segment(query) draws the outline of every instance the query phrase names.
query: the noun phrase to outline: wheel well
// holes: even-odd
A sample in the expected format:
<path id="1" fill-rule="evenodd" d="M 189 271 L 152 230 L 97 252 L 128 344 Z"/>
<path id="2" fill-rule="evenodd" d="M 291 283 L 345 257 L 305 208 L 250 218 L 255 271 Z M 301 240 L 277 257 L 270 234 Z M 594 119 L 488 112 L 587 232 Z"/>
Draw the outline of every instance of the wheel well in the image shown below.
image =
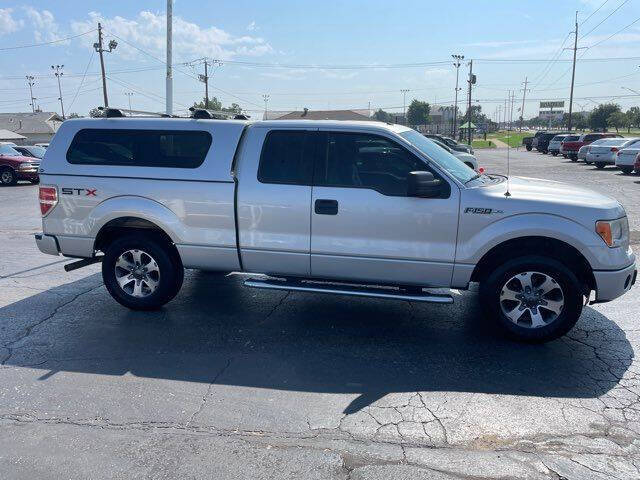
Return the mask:
<path id="1" fill-rule="evenodd" d="M 523 254 L 534 254 L 548 256 L 562 263 L 576 274 L 579 280 L 584 281 L 585 291 L 596 289 L 595 279 L 590 265 L 586 258 L 574 247 L 562 241 L 546 237 L 522 237 L 506 241 L 494 247 L 485 254 L 477 264 L 471 277 L 471 281 L 481 282 L 496 266 L 510 259 Z"/>
<path id="2" fill-rule="evenodd" d="M 163 229 L 159 227 L 154 223 L 147 220 L 135 217 L 121 217 L 108 222 L 101 228 L 96 237 L 94 244 L 94 251 L 100 251 L 104 252 L 110 243 L 123 234 L 131 233 L 138 231 L 142 233 L 153 234 L 172 247 L 177 255 L 177 250 L 173 242 Z"/>

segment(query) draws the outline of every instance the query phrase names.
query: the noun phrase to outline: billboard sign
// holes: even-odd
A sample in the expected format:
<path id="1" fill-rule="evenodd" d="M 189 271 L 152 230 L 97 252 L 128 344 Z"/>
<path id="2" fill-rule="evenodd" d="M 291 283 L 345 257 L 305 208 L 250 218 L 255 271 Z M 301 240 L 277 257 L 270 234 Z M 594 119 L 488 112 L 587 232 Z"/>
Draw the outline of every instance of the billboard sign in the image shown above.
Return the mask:
<path id="1" fill-rule="evenodd" d="M 544 109 L 549 108 L 549 109 L 560 108 L 564 108 L 564 101 L 542 101 L 544 102 L 540 102 L 540 109 Z"/>

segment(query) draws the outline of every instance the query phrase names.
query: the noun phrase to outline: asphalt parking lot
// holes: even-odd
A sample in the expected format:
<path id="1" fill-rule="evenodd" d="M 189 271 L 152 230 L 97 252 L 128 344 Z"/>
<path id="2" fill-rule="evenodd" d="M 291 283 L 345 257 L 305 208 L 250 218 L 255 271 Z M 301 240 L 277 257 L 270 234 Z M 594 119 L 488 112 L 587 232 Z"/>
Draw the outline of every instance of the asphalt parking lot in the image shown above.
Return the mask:
<path id="1" fill-rule="evenodd" d="M 456 292 L 454 306 L 424 305 L 401 302 L 243 289 L 238 278 L 189 270 L 181 294 L 159 312 L 130 312 L 111 299 L 102 284 L 98 265 L 65 274 L 62 259 L 39 253 L 31 236 L 41 228 L 35 185 L 0 188 L 0 479 L 61 478 L 158 478 L 451 479 L 455 478 L 600 479 L 640 478 L 640 362 L 634 357 L 640 348 L 640 301 L 637 288 L 614 302 L 586 307 L 575 329 L 562 339 L 540 346 L 515 344 L 500 337 L 481 321 L 476 292 Z M 628 211 L 636 251 L 640 245 L 640 178 L 531 152 L 511 151 L 510 174 L 539 177 L 581 184 L 617 198 Z M 476 151 L 480 165 L 490 172 L 506 173 L 506 150 Z"/>

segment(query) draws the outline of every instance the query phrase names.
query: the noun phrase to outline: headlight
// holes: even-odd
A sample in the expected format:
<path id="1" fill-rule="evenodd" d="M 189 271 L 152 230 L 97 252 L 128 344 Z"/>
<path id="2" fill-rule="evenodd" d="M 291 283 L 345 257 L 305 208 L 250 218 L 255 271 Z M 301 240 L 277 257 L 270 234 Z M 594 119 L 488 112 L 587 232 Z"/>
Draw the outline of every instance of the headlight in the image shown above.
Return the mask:
<path id="1" fill-rule="evenodd" d="M 18 166 L 18 170 L 32 170 L 37 167 L 36 166 L 36 165 L 32 163 L 22 163 Z"/>
<path id="2" fill-rule="evenodd" d="M 629 236 L 629 226 L 627 216 L 615 220 L 601 221 L 596 221 L 596 232 L 609 247 L 618 247 L 628 242 Z"/>

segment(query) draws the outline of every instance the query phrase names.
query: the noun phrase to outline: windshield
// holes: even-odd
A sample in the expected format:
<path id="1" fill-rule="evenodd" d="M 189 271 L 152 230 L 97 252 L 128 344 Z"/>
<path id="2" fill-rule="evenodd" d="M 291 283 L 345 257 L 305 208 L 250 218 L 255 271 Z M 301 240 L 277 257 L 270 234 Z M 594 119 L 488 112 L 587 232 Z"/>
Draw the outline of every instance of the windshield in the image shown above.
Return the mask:
<path id="1" fill-rule="evenodd" d="M 581 136 L 575 135 L 571 135 L 564 138 L 565 143 L 566 142 L 571 141 L 578 141 L 580 137 Z"/>
<path id="2" fill-rule="evenodd" d="M 565 137 L 566 136 L 560 135 L 553 137 L 552 141 L 562 141 Z"/>
<path id="3" fill-rule="evenodd" d="M 458 180 L 463 183 L 468 181 L 477 176 L 475 171 L 467 166 L 456 157 L 437 145 L 431 140 L 414 130 L 409 130 L 399 134 L 402 137 L 423 153 L 431 160 Z"/>
<path id="4" fill-rule="evenodd" d="M 12 147 L 8 145 L 0 145 L 0 154 L 7 155 L 17 156 L 21 156 L 21 154 Z"/>
<path id="5" fill-rule="evenodd" d="M 29 147 L 25 147 L 25 151 L 26 149 L 31 155 L 32 156 L 36 158 L 42 159 L 46 151 L 43 147 L 35 146 L 31 146 Z"/>

